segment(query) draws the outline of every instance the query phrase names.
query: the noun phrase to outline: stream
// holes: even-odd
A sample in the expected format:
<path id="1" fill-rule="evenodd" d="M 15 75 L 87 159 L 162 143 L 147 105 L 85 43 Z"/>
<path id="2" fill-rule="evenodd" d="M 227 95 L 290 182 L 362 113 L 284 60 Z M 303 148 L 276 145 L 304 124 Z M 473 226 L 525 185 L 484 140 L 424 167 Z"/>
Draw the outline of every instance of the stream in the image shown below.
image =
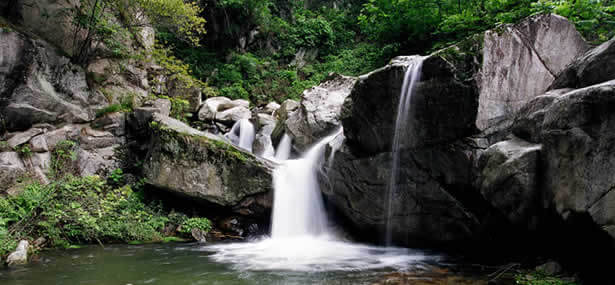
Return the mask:
<path id="1" fill-rule="evenodd" d="M 257 257 L 246 257 L 243 261 L 235 260 L 232 255 L 226 255 L 224 248 L 228 249 L 237 247 L 254 248 L 254 243 L 215 244 L 209 245 L 168 243 L 164 244 L 132 245 L 90 246 L 76 249 L 42 251 L 38 260 L 24 267 L 0 269 L 0 284 L 9 285 L 94 284 L 101 285 L 156 284 L 169 285 L 192 284 L 373 284 L 398 278 L 402 271 L 407 279 L 417 281 L 409 284 L 486 284 L 487 276 L 493 269 L 487 270 L 474 266 L 449 263 L 441 256 L 413 250 L 370 247 L 360 247 L 367 253 L 384 258 L 397 256 L 397 260 L 389 260 L 390 264 L 378 268 L 355 270 L 345 270 L 334 265 L 317 268 L 276 268 L 268 269 L 261 266 Z M 296 248 L 302 248 L 299 243 Z"/>

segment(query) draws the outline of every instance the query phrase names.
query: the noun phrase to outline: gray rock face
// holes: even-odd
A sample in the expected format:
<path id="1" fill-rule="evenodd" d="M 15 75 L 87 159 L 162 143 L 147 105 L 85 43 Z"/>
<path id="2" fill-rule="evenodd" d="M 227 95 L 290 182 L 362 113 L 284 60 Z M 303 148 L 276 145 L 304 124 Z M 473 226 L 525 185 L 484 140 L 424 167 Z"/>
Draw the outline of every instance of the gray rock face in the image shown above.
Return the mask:
<path id="1" fill-rule="evenodd" d="M 540 135 L 545 153 L 545 168 L 544 172 L 545 186 L 548 192 L 547 199 L 551 200 L 556 210 L 565 218 L 572 213 L 589 213 L 594 222 L 615 238 L 615 212 L 612 207 L 615 187 L 615 153 L 612 146 L 615 138 L 615 84 L 615 80 L 588 87 L 570 92 L 556 99 L 546 111 Z"/>
<path id="2" fill-rule="evenodd" d="M 77 123 L 91 121 L 94 117 L 94 110 L 104 105 L 104 97 L 89 92 L 86 81 L 85 72 L 78 66 L 72 65 L 68 59 L 57 54 L 51 46 L 41 42 L 25 38 L 19 33 L 3 31 L 0 34 L 0 42 L 12 42 L 1 46 L 0 54 L 6 54 L 10 56 L 2 59 L 4 68 L 0 68 L 9 72 L 3 73 L 0 77 L 11 79 L 5 81 L 0 92 L 1 96 L 7 99 L 7 103 L 1 110 L 5 117 L 8 130 L 24 130 L 37 123 L 51 123 L 70 122 Z M 10 49 L 14 48 L 24 51 L 18 55 Z"/>
<path id="3" fill-rule="evenodd" d="M 516 224 L 529 223 L 538 205 L 539 192 L 538 185 L 538 178 L 539 158 L 541 149 L 540 145 L 532 144 L 515 138 L 510 140 L 500 142 L 491 146 L 480 158 L 479 166 L 481 170 L 480 181 L 480 190 L 483 196 L 489 202 L 512 222 Z"/>
<path id="4" fill-rule="evenodd" d="M 303 91 L 302 99 L 299 106 L 292 111 L 285 113 L 286 119 L 281 121 L 276 134 L 282 134 L 281 129 L 293 139 L 293 145 L 300 150 L 304 150 L 321 138 L 332 132 L 340 123 L 339 118 L 341 113 L 341 109 L 345 99 L 350 93 L 358 78 L 344 76 L 333 73 L 330 77 L 319 85 Z M 285 102 L 285 108 L 293 107 L 291 102 Z"/>
<path id="5" fill-rule="evenodd" d="M 540 133 L 546 109 L 559 97 L 573 90 L 571 89 L 558 89 L 556 90 L 549 91 L 542 95 L 537 96 L 531 100 L 524 106 L 520 109 L 515 118 L 511 128 L 513 133 L 520 138 L 530 142 L 540 142 Z"/>
<path id="6" fill-rule="evenodd" d="M 615 38 L 614 38 L 587 52 L 581 57 L 577 59 L 564 70 L 558 74 L 550 89 L 567 88 L 581 88 L 615 79 Z"/>
<path id="7" fill-rule="evenodd" d="M 252 200 L 258 203 L 248 202 L 255 197 L 265 195 L 272 190 L 270 171 L 273 167 L 267 161 L 261 160 L 249 153 L 242 151 L 223 141 L 219 138 L 193 129 L 178 121 L 155 113 L 153 119 L 158 124 L 157 133 L 152 139 L 152 143 L 144 167 L 145 176 L 150 184 L 177 194 L 231 208 L 235 211 L 241 213 L 254 213 L 258 207 L 263 208 L 270 207 L 270 203 L 260 203 L 261 199 Z"/>
<path id="8" fill-rule="evenodd" d="M 478 112 L 476 124 L 479 129 L 484 130 L 501 122 L 512 118 L 518 110 L 534 97 L 545 92 L 560 71 L 577 57 L 587 50 L 588 46 L 572 24 L 562 17 L 550 14 L 531 17 L 516 25 L 507 25 L 485 32 L 482 55 L 483 59 L 478 80 L 478 86 L 480 91 Z M 558 49 L 553 49 L 553 43 L 558 43 Z"/>
<path id="9" fill-rule="evenodd" d="M 26 174 L 26 168 L 17 152 L 0 152 L 0 193 L 5 191 L 15 184 L 17 180 Z"/>
<path id="10" fill-rule="evenodd" d="M 43 132 L 43 129 L 39 128 L 32 128 L 24 132 L 18 133 L 16 134 L 7 141 L 9 147 L 14 148 L 27 142 L 33 137 Z"/>
<path id="11" fill-rule="evenodd" d="M 19 242 L 19 243 L 16 250 L 10 254 L 7 258 L 7 263 L 9 266 L 22 265 L 27 264 L 28 262 L 28 256 L 29 242 L 25 240 L 23 240 Z"/>
<path id="12" fill-rule="evenodd" d="M 391 220 L 393 240 L 396 244 L 410 245 L 425 242 L 440 243 L 466 241 L 472 238 L 479 226 L 477 218 L 466 210 L 465 206 L 448 191 L 455 188 L 462 189 L 470 185 L 471 161 L 462 148 L 450 145 L 412 151 L 401 152 L 400 160 L 401 164 L 397 191 L 393 196 L 392 220 Z M 375 238 L 383 238 L 386 222 L 389 178 L 391 174 L 391 153 L 382 153 L 368 157 L 358 158 L 351 154 L 347 147 L 343 147 L 334 157 L 332 165 L 326 168 L 328 179 L 321 188 L 327 200 L 351 221 L 354 226 Z"/>
<path id="13" fill-rule="evenodd" d="M 242 119 L 250 119 L 252 115 L 249 109 L 249 102 L 241 99 L 234 100 L 224 97 L 213 97 L 207 99 L 201 108 L 198 115 L 200 120 L 212 120 L 231 124 Z"/>
<path id="14" fill-rule="evenodd" d="M 405 147 L 414 148 L 450 141 L 471 134 L 474 130 L 474 122 L 476 114 L 477 95 L 474 89 L 456 79 L 452 71 L 453 67 L 439 56 L 429 56 L 424 59 L 420 80 L 415 87 L 412 99 L 408 121 L 407 137 L 402 139 L 407 143 Z M 390 151 L 394 134 L 395 122 L 397 115 L 397 109 L 405 71 L 415 58 L 411 57 L 400 57 L 393 60 L 389 65 L 365 75 L 361 76 L 344 105 L 342 120 L 346 137 L 350 146 L 367 154 Z"/>

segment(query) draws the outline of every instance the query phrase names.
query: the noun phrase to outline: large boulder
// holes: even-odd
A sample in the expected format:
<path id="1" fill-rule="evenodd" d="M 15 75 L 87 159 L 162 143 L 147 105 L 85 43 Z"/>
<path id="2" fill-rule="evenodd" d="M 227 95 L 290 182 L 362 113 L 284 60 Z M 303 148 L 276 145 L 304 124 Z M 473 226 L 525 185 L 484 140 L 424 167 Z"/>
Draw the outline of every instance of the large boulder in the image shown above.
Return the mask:
<path id="1" fill-rule="evenodd" d="M 327 135 L 340 125 L 340 119 L 341 109 L 345 99 L 349 95 L 352 88 L 357 80 L 357 78 L 344 76 L 336 74 L 332 74 L 323 82 L 319 85 L 303 91 L 302 99 L 299 106 L 291 112 L 286 115 L 286 119 L 279 123 L 283 125 L 276 128 L 283 128 L 285 133 L 289 135 L 293 140 L 294 145 L 300 150 L 304 150 L 319 139 Z M 275 134 L 281 134 L 280 129 Z"/>
<path id="2" fill-rule="evenodd" d="M 410 246 L 425 244 L 441 244 L 468 241 L 477 236 L 480 224 L 479 219 L 461 202 L 467 198 L 472 199 L 473 192 L 469 190 L 471 182 L 471 161 L 465 152 L 467 149 L 459 145 L 445 145 L 400 153 L 400 164 L 396 191 L 389 197 L 389 186 L 391 174 L 391 153 L 385 152 L 364 158 L 354 156 L 348 147 L 342 146 L 335 155 L 331 164 L 325 167 L 327 178 L 321 188 L 329 204 L 350 221 L 353 227 L 361 231 L 363 237 L 381 241 L 385 234 L 385 225 L 390 224 L 393 243 Z M 391 213 L 387 213 L 390 198 L 392 202 Z M 388 215 L 392 219 L 387 222 Z"/>
<path id="3" fill-rule="evenodd" d="M 613 211 L 613 197 L 615 193 L 615 150 L 612 143 L 615 139 L 615 79 L 604 83 L 572 91 L 556 99 L 547 109 L 542 124 L 540 136 L 543 146 L 545 168 L 543 172 L 547 194 L 545 196 L 553 205 L 557 211 L 565 219 L 574 214 L 579 213 L 589 214 L 595 223 L 615 239 L 615 211 Z"/>
<path id="4" fill-rule="evenodd" d="M 565 67 L 589 48 L 572 23 L 560 16 L 549 14 L 528 17 L 516 25 L 503 25 L 483 33 L 474 35 L 459 43 L 435 53 L 453 64 L 458 78 L 478 89 L 479 97 L 476 125 L 485 135 L 490 136 L 506 132 L 517 112 L 533 98 L 544 93 L 555 78 Z M 554 42 L 559 44 L 557 49 L 551 48 Z M 496 137 L 496 141 L 506 136 Z"/>
<path id="5" fill-rule="evenodd" d="M 416 61 L 422 60 L 422 68 L 420 72 L 420 79 L 417 83 L 411 95 L 410 109 L 404 138 L 400 139 L 405 142 L 405 148 L 414 148 L 452 141 L 456 139 L 473 133 L 477 102 L 477 95 L 474 88 L 458 80 L 453 71 L 453 67 L 440 56 L 430 56 L 428 57 L 399 57 L 394 59 L 387 66 L 360 77 L 344 105 L 342 120 L 346 137 L 350 146 L 367 154 L 371 154 L 390 151 L 393 141 L 399 100 L 405 73 L 409 66 Z"/>
<path id="6" fill-rule="evenodd" d="M 6 123 L 6 127 L 10 130 L 24 130 L 37 123 L 59 123 L 63 122 L 74 123 L 88 122 L 94 119 L 95 111 L 107 104 L 103 95 L 89 92 L 85 74 L 81 67 L 71 64 L 68 58 L 58 55 L 53 47 L 43 42 L 27 38 L 19 33 L 3 30 L 0 34 L 0 54 L 9 56 L 2 58 L 2 68 L 0 68 L 0 79 L 5 83 L 0 86 L 0 93 L 5 102 L 0 107 Z M 13 49 L 22 50 L 16 53 Z"/>
<path id="7" fill-rule="evenodd" d="M 566 69 L 560 72 L 550 88 L 552 89 L 565 88 L 581 88 L 615 79 L 615 36 L 614 38 L 589 51 L 569 65 Z"/>
<path id="8" fill-rule="evenodd" d="M 572 23 L 562 17 L 550 14 L 531 17 L 515 25 L 507 25 L 485 32 L 483 46 L 483 57 L 478 86 L 480 91 L 478 112 L 476 124 L 479 129 L 484 130 L 512 118 L 518 110 L 534 97 L 545 92 L 556 76 L 567 65 L 589 48 Z M 558 43 L 558 49 L 553 49 L 553 42 Z"/>
<path id="9" fill-rule="evenodd" d="M 516 224 L 525 223 L 531 223 L 540 205 L 538 199 L 539 195 L 538 180 L 539 159 L 541 146 L 529 143 L 517 138 L 500 142 L 490 146 L 480 158 L 480 166 L 481 172 L 479 184 L 481 195 L 512 222 Z"/>
<path id="10" fill-rule="evenodd" d="M 208 202 L 223 207 L 230 208 L 242 214 L 258 212 L 262 213 L 271 206 L 271 202 L 257 197 L 266 195 L 272 190 L 271 171 L 273 166 L 267 161 L 258 158 L 251 154 L 236 148 L 219 137 L 193 129 L 177 120 L 154 113 L 152 120 L 152 131 L 154 132 L 144 167 L 144 174 L 150 184 L 159 188 L 200 201 Z"/>

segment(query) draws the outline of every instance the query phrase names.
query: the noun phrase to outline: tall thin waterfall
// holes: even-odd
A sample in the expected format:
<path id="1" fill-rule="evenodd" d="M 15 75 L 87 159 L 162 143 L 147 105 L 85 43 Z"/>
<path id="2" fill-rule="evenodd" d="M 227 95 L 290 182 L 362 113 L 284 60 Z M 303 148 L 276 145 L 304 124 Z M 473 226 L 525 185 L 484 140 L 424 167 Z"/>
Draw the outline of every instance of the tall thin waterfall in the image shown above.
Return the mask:
<path id="1" fill-rule="evenodd" d="M 325 213 L 317 176 L 318 169 L 324 160 L 324 150 L 326 145 L 341 133 L 341 129 L 334 134 L 325 138 L 312 147 L 302 158 L 284 161 L 282 165 L 276 168 L 273 173 L 274 191 L 274 201 L 272 223 L 272 239 L 280 238 L 313 237 L 327 234 Z"/>
<path id="2" fill-rule="evenodd" d="M 392 157 L 391 172 L 388 186 L 386 206 L 386 222 L 385 245 L 391 245 L 392 241 L 392 221 L 394 208 L 393 203 L 395 194 L 397 190 L 397 186 L 399 173 L 400 149 L 403 144 L 407 143 L 406 139 L 408 132 L 410 115 L 413 93 L 417 82 L 420 81 L 421 70 L 423 61 L 423 57 L 417 57 L 406 69 L 398 104 L 397 115 L 395 123 L 394 136 L 391 153 Z"/>

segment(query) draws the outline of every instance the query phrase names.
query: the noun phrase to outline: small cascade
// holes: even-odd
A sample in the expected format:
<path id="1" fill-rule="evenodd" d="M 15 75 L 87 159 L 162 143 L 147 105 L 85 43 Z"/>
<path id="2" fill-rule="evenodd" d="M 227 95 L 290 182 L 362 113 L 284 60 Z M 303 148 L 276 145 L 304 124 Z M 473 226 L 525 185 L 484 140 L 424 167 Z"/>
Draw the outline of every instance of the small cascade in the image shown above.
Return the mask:
<path id="1" fill-rule="evenodd" d="M 234 144 L 252 153 L 252 148 L 253 142 L 255 138 L 255 130 L 253 124 L 249 120 L 245 119 L 241 119 L 235 123 L 230 131 L 225 136 Z"/>
<path id="2" fill-rule="evenodd" d="M 386 205 L 385 204 L 386 213 L 385 244 L 389 246 L 392 242 L 392 219 L 394 207 L 393 206 L 394 196 L 397 190 L 397 186 L 399 173 L 399 164 L 400 160 L 399 153 L 403 144 L 407 143 L 406 140 L 408 132 L 410 115 L 413 93 L 416 83 L 420 81 L 421 70 L 423 61 L 423 57 L 417 57 L 406 69 L 398 104 L 396 121 L 395 122 L 394 136 L 391 153 L 392 157 L 391 169 L 391 173 L 388 186 Z"/>
<path id="3" fill-rule="evenodd" d="M 326 218 L 317 175 L 322 162 L 325 146 L 341 133 L 341 129 L 334 134 L 325 138 L 312 147 L 302 158 L 284 161 L 281 166 L 275 169 L 273 174 L 274 188 L 274 202 L 272 220 L 272 239 L 289 238 L 326 236 L 327 232 L 326 225 Z"/>
<path id="4" fill-rule="evenodd" d="M 292 139 L 286 134 L 284 134 L 277 147 L 275 154 L 275 159 L 278 161 L 282 161 L 287 160 L 290 156 L 292 144 Z"/>

